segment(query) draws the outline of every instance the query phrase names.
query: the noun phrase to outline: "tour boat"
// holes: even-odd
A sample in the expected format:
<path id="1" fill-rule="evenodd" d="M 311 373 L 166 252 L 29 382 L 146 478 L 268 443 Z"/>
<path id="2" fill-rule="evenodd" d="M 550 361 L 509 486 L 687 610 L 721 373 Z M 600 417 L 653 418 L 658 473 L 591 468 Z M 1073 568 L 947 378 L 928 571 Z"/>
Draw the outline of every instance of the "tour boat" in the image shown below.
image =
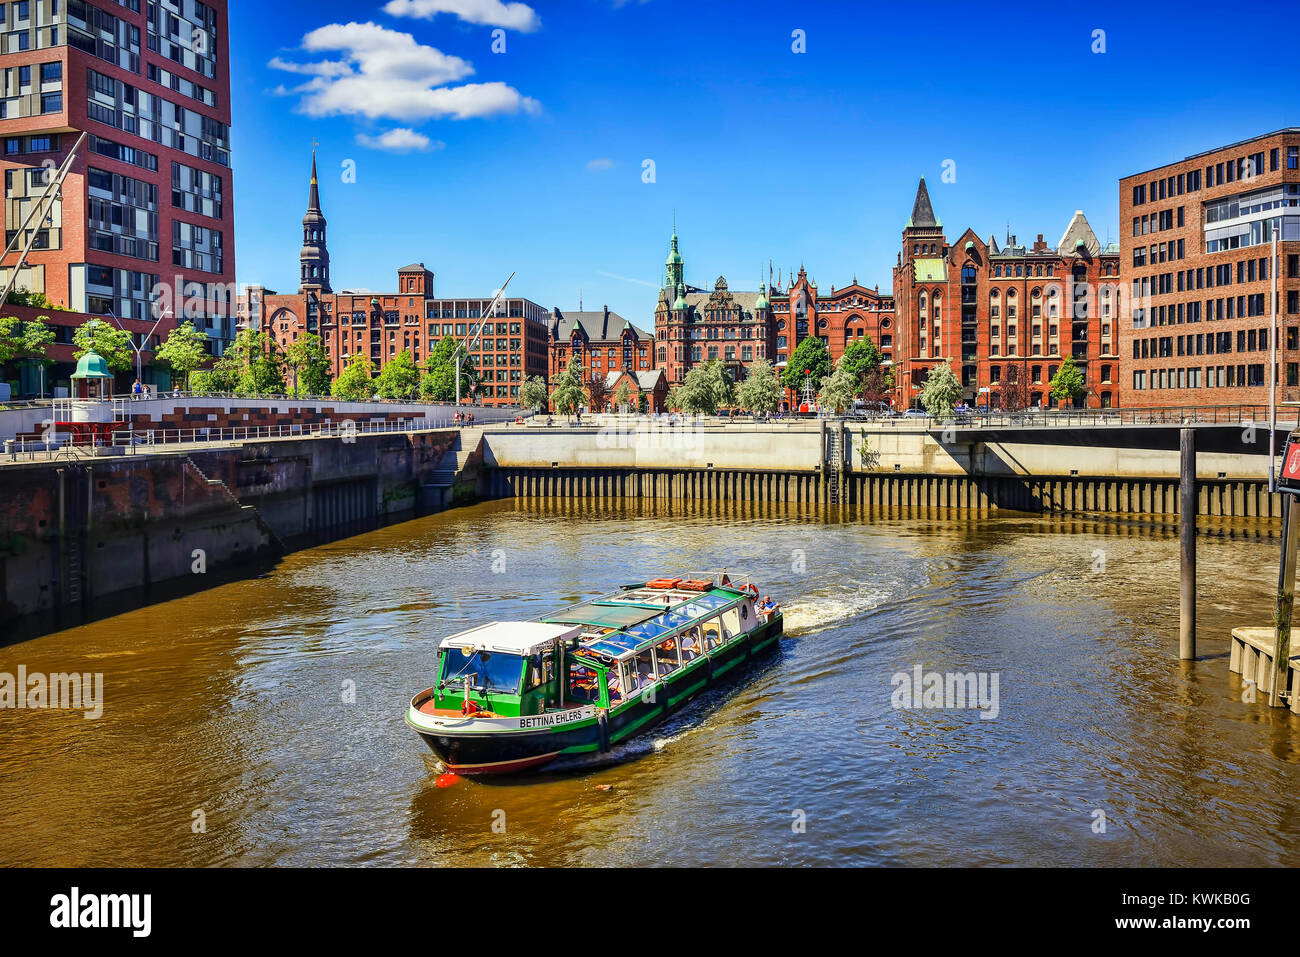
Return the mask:
<path id="1" fill-rule="evenodd" d="M 629 585 L 605 597 L 584 601 L 533 621 L 488 623 L 442 639 L 439 647 L 436 683 L 412 697 L 406 720 L 450 772 L 464 775 L 515 772 L 538 767 L 563 755 L 600 754 L 613 748 L 687 706 L 706 689 L 730 678 L 740 664 L 776 649 L 784 626 L 780 607 L 761 599 L 752 584 L 734 584 L 724 575 L 721 580 L 665 578 Z"/>

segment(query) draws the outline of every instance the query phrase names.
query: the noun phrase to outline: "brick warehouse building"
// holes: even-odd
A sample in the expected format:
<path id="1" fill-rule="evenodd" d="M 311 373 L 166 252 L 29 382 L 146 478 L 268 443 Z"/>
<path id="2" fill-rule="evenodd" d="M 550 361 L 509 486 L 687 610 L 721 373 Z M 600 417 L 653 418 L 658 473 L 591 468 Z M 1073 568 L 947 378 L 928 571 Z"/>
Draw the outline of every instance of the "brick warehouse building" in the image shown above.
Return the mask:
<path id="1" fill-rule="evenodd" d="M 579 358 L 585 381 L 597 375 L 604 377 L 611 372 L 629 372 L 648 371 L 654 368 L 653 337 L 647 332 L 606 308 L 599 312 L 563 312 L 557 308 L 553 311 L 549 324 L 549 374 L 551 379 L 563 372 L 572 357 Z"/>
<path id="2" fill-rule="evenodd" d="M 658 299 L 655 315 L 655 367 L 664 369 L 669 384 L 681 384 L 692 367 L 710 359 L 721 359 L 739 382 L 753 362 L 765 358 L 780 370 L 803 337 L 816 334 L 826 342 L 833 360 L 838 360 L 849 343 L 869 335 L 889 358 L 892 349 L 893 299 L 856 283 L 824 295 L 802 268 L 787 289 L 775 284 L 770 293 L 763 282 L 756 293 L 731 291 L 724 277 L 719 276 L 710 292 L 684 282 L 684 262 L 675 230 L 666 264 L 666 280 Z"/>
<path id="3" fill-rule="evenodd" d="M 1132 303 L 1123 316 L 1125 344 L 1120 369 L 1122 402 L 1129 406 L 1267 404 L 1270 390 L 1270 337 L 1275 277 L 1278 295 L 1278 401 L 1300 401 L 1300 128 L 1288 128 L 1194 155 L 1174 163 L 1120 179 L 1121 254 Z M 1271 242 L 1279 224 L 1278 269 L 1274 271 Z"/>
<path id="4" fill-rule="evenodd" d="M 181 320 L 190 319 L 210 336 L 216 353 L 234 336 L 235 313 L 227 5 L 223 0 L 158 3 L 127 0 L 32 0 L 1 5 L 3 108 L 0 131 L 4 149 L 6 239 L 12 239 L 45 186 L 45 169 L 59 166 L 83 130 L 89 133 L 46 223 L 39 224 L 36 243 L 17 279 L 17 287 L 45 293 L 52 302 L 77 312 L 119 317 L 141 342 L 156 317 L 153 299 L 163 293 L 156 310 L 163 318 L 153 345 Z M 61 342 L 86 317 L 48 312 Z M 7 279 L 31 231 L 18 239 L 20 249 L 0 265 L 0 279 Z M 146 378 L 165 386 L 166 370 L 147 371 Z"/>
<path id="5" fill-rule="evenodd" d="M 1082 212 L 1077 210 L 1055 248 L 1039 234 L 1032 246 L 1018 245 L 1013 235 L 1000 248 L 992 236 L 986 242 L 969 228 L 949 245 L 922 178 L 917 189 L 912 214 L 902 233 L 902 248 L 893 274 L 897 327 L 894 353 L 897 403 L 902 407 L 915 407 L 922 384 L 932 367 L 946 361 L 961 381 L 965 400 L 998 407 L 1008 368 L 1014 364 L 1029 406 L 1050 405 L 1049 384 L 1065 355 L 1072 355 L 1083 371 L 1088 393 L 1078 404 L 1097 409 L 1119 404 L 1119 308 L 1123 293 L 1118 245 L 1101 246 Z"/>
<path id="6" fill-rule="evenodd" d="M 550 312 L 544 307 L 523 297 L 502 298 L 492 317 L 483 317 L 493 297 L 435 298 L 433 272 L 418 262 L 398 270 L 398 292 L 333 292 L 327 234 L 328 224 L 321 207 L 316 161 L 313 155 L 308 208 L 303 220 L 300 260 L 300 286 L 296 294 L 280 294 L 260 286 L 249 286 L 240 300 L 251 327 L 264 330 L 285 350 L 304 333 L 319 334 L 336 378 L 353 355 L 362 350 L 369 357 L 377 372 L 398 352 L 409 349 L 417 365 L 424 363 L 444 335 L 463 340 L 479 337 L 467 350 L 481 376 L 483 405 L 517 405 L 523 379 L 547 375 Z"/>
<path id="7" fill-rule="evenodd" d="M 832 360 L 837 361 L 852 342 L 869 338 L 880 348 L 885 366 L 892 364 L 894 351 L 894 312 L 892 295 L 881 295 L 878 288 L 869 289 L 857 283 L 856 276 L 850 285 L 837 289 L 831 285 L 829 294 L 821 293 L 815 281 L 809 279 L 802 266 L 788 288 L 773 287 L 769 302 L 771 333 L 775 351 L 774 363 L 780 370 L 785 367 L 789 356 L 803 339 L 810 335 L 818 335 L 827 346 Z"/>

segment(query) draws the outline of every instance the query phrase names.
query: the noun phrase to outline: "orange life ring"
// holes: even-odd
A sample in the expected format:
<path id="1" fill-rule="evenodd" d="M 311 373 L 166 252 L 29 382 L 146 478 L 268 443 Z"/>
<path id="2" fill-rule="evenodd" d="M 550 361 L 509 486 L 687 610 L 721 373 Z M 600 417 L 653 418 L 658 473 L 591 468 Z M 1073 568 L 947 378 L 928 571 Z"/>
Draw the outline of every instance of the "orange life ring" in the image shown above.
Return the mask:
<path id="1" fill-rule="evenodd" d="M 753 583 L 749 583 L 742 587 L 741 591 L 748 594 L 754 598 L 758 598 L 758 589 Z"/>

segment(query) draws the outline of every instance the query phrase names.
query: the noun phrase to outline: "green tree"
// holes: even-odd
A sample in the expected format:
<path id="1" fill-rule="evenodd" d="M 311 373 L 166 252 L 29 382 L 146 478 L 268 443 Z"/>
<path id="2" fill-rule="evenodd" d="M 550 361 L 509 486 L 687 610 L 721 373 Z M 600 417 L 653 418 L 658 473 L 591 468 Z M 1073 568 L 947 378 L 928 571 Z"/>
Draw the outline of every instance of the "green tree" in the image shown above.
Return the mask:
<path id="1" fill-rule="evenodd" d="M 195 328 L 193 321 L 187 321 L 170 331 L 165 340 L 155 353 L 154 358 L 169 367 L 173 380 L 179 380 L 185 383 L 185 387 L 189 390 L 191 374 L 210 358 L 204 347 L 208 337 L 205 333 Z"/>
<path id="2" fill-rule="evenodd" d="M 638 393 L 637 402 L 637 412 L 643 415 L 648 413 L 650 409 L 650 401 L 646 392 L 643 391 Z"/>
<path id="3" fill-rule="evenodd" d="M 16 316 L 0 317 L 0 365 L 10 362 L 21 354 L 22 344 L 22 323 Z"/>
<path id="4" fill-rule="evenodd" d="M 868 375 L 881 367 L 882 355 L 871 338 L 856 339 L 848 345 L 836 366 L 836 371 L 846 370 L 851 385 L 852 395 L 858 395 L 864 390 Z"/>
<path id="5" fill-rule="evenodd" d="M 284 394 L 286 390 L 284 378 L 284 358 L 271 336 L 258 330 L 246 329 L 237 334 L 233 341 L 213 364 L 210 381 L 213 391 L 229 392 L 237 396 L 246 397 Z"/>
<path id="6" fill-rule="evenodd" d="M 955 406 L 961 394 L 961 384 L 948 364 L 945 362 L 931 369 L 920 392 L 920 401 L 930 416 L 942 420 L 952 419 L 955 411 Z"/>
<path id="7" fill-rule="evenodd" d="M 63 307 L 59 306 L 48 299 L 47 295 L 42 292 L 31 292 L 23 288 L 11 290 L 6 300 L 5 304 L 31 307 L 32 308 L 62 311 L 71 311 Z"/>
<path id="8" fill-rule="evenodd" d="M 410 350 L 404 349 L 393 356 L 383 365 L 375 382 L 375 395 L 380 398 L 391 399 L 410 399 L 417 393 L 420 383 L 420 371 L 416 366 Z"/>
<path id="9" fill-rule="evenodd" d="M 318 335 L 306 332 L 293 342 L 285 352 L 286 367 L 293 373 L 294 396 L 301 395 L 321 396 L 328 393 L 331 380 L 331 362 Z"/>
<path id="10" fill-rule="evenodd" d="M 620 411 L 628 409 L 632 406 L 632 391 L 628 380 L 625 377 L 614 391 L 613 396 L 614 406 Z"/>
<path id="11" fill-rule="evenodd" d="M 841 363 L 833 374 L 822 379 L 818 397 L 819 406 L 841 413 L 850 406 L 857 390 L 858 382 L 850 366 Z"/>
<path id="12" fill-rule="evenodd" d="M 78 360 L 91 351 L 101 355 L 111 372 L 129 372 L 133 366 L 132 336 L 127 331 L 117 328 L 98 318 L 91 318 L 76 329 L 73 336 L 74 343 L 77 347 L 73 357 Z"/>
<path id="13" fill-rule="evenodd" d="M 549 391 L 545 379 L 540 376 L 535 376 L 528 379 L 523 383 L 520 393 L 520 402 L 522 407 L 534 409 L 539 412 L 545 411 L 549 401 Z"/>
<path id="14" fill-rule="evenodd" d="M 735 404 L 735 386 L 730 373 L 720 360 L 713 359 L 691 369 L 678 391 L 678 398 L 684 411 L 699 414 L 712 414 L 719 408 Z"/>
<path id="15" fill-rule="evenodd" d="M 788 362 L 781 381 L 784 386 L 796 392 L 802 390 L 806 378 L 810 376 L 813 383 L 818 383 L 823 378 L 831 374 L 831 361 L 827 345 L 818 336 L 807 336 L 798 344 Z"/>
<path id="16" fill-rule="evenodd" d="M 666 409 L 670 411 L 680 411 L 682 408 L 681 395 L 681 387 L 677 384 L 673 384 L 667 391 L 664 404 Z"/>
<path id="17" fill-rule="evenodd" d="M 564 372 L 557 377 L 556 386 L 551 395 L 551 401 L 557 411 L 569 416 L 586 401 L 586 393 L 582 386 L 581 365 L 577 357 L 571 357 Z"/>
<path id="18" fill-rule="evenodd" d="M 746 378 L 742 380 L 737 389 L 737 401 L 740 407 L 751 412 L 771 412 L 776 410 L 780 401 L 780 384 L 772 364 L 767 359 L 759 359 L 749 366 Z"/>
<path id="19" fill-rule="evenodd" d="M 456 398 L 456 352 L 459 341 L 447 335 L 441 339 L 429 355 L 424 366 L 425 376 L 420 385 L 421 397 L 441 402 L 453 402 Z M 478 391 L 478 375 L 473 358 L 462 351 L 461 378 L 461 398 L 472 398 Z"/>
<path id="20" fill-rule="evenodd" d="M 372 378 L 373 366 L 368 357 L 362 352 L 357 352 L 352 357 L 339 376 L 331 385 L 331 395 L 336 398 L 359 401 L 370 398 L 374 392 L 374 382 Z"/>
<path id="21" fill-rule="evenodd" d="M 1078 367 L 1072 355 L 1067 355 L 1050 383 L 1050 397 L 1055 400 L 1071 402 L 1087 394 L 1087 390 L 1084 381 L 1083 371 Z"/>

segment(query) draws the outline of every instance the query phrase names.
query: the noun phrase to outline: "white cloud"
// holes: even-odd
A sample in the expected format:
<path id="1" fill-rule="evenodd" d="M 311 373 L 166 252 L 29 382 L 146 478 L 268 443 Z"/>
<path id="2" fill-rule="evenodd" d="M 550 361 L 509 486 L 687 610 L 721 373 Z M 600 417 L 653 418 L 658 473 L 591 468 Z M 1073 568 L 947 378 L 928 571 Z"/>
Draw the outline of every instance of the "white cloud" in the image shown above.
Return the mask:
<path id="1" fill-rule="evenodd" d="M 521 2 L 502 2 L 498 0 L 390 0 L 382 9 L 391 16 L 430 19 L 441 13 L 449 13 L 468 23 L 503 27 L 523 32 L 535 32 L 540 26 L 540 19 L 531 7 Z"/>
<path id="2" fill-rule="evenodd" d="M 356 139 L 359 144 L 373 149 L 402 153 L 416 151 L 421 152 L 445 148 L 445 144 L 441 141 L 434 142 L 428 136 L 407 128 L 394 128 L 376 136 L 358 134 Z"/>
<path id="3" fill-rule="evenodd" d="M 658 283 L 630 277 L 627 277 L 605 271 L 597 270 L 598 275 L 630 283 L 638 284 L 652 288 L 660 288 Z"/>
<path id="4" fill-rule="evenodd" d="M 601 171 L 611 169 L 615 164 L 610 158 L 601 157 L 589 161 L 586 165 L 587 169 L 593 171 Z"/>
<path id="5" fill-rule="evenodd" d="M 324 61 L 317 63 L 300 64 L 284 60 L 279 57 L 274 57 L 268 62 L 270 67 L 291 73 L 318 76 L 343 76 L 352 72 L 352 68 L 348 63 L 340 61 Z"/>
<path id="6" fill-rule="evenodd" d="M 355 115 L 412 122 L 442 117 L 461 119 L 507 113 L 538 112 L 540 104 L 506 84 L 498 81 L 452 86 L 446 85 L 475 73 L 471 63 L 415 41 L 411 34 L 390 30 L 374 23 L 354 23 L 325 25 L 304 35 L 302 48 L 310 53 L 340 52 L 340 59 L 296 64 L 277 57 L 268 63 L 272 68 L 312 77 L 292 91 L 301 97 L 299 109 L 310 116 Z"/>

